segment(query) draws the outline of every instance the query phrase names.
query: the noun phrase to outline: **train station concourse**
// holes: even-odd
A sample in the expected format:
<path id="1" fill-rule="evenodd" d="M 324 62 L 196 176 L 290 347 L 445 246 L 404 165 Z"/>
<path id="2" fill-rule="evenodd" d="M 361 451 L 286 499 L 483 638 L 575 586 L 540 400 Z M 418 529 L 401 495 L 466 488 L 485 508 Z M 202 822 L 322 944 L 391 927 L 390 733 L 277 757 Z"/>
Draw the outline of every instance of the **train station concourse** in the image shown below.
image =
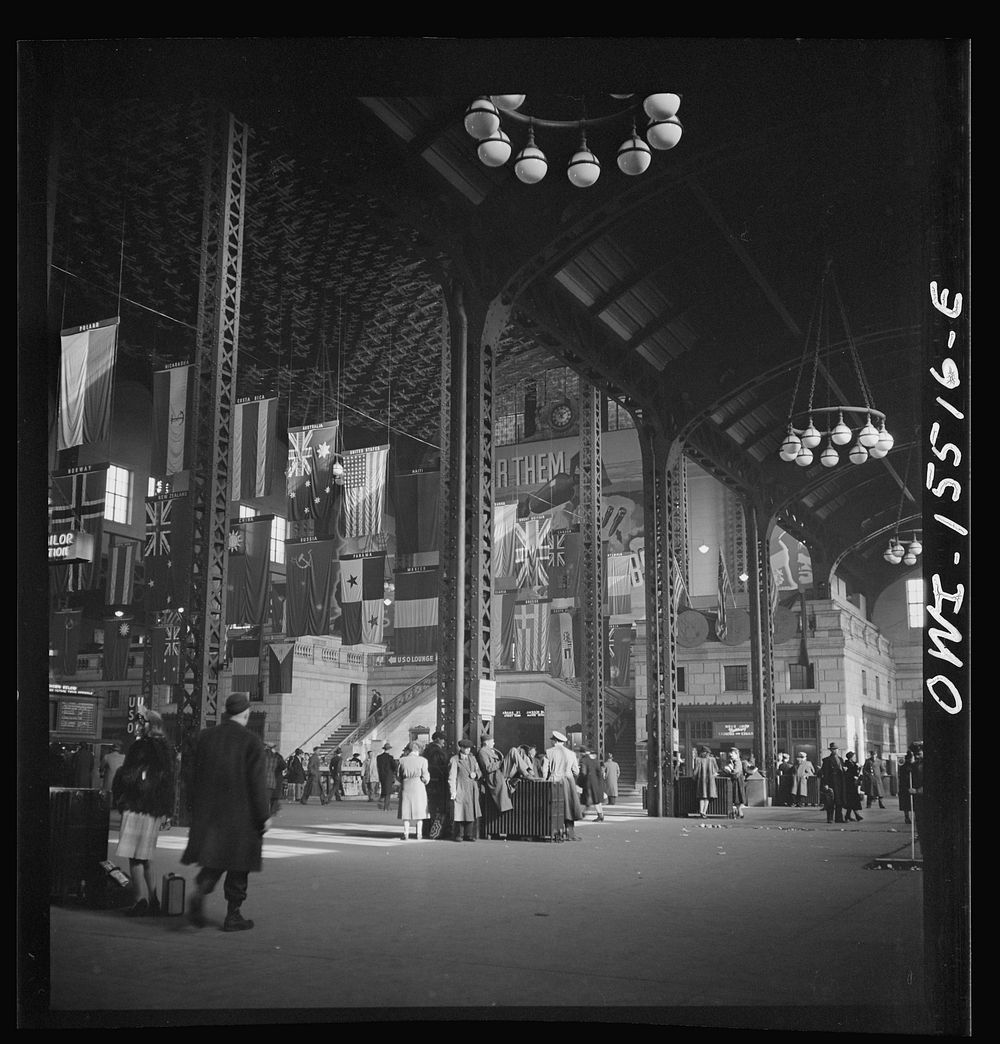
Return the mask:
<path id="1" fill-rule="evenodd" d="M 963 38 L 353 37 L 18 41 L 18 835 L 19 1027 L 122 1028 L 495 1020 L 950 1036 L 971 1034 L 970 378 L 970 49 Z M 213 808 L 267 794 L 271 815 L 253 828 L 261 865 L 205 894 L 206 765 L 227 739 L 254 767 L 212 783 Z"/>

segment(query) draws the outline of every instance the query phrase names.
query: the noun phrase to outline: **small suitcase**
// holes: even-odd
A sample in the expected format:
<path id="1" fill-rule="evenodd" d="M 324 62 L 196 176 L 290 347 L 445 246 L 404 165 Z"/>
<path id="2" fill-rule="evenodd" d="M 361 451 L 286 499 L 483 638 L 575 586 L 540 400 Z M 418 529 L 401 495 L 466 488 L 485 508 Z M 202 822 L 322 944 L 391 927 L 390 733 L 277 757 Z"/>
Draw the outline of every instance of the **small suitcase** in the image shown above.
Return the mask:
<path id="1" fill-rule="evenodd" d="M 183 914 L 185 907 L 185 879 L 172 873 L 168 873 L 162 877 L 160 902 L 162 915 L 172 916 Z"/>

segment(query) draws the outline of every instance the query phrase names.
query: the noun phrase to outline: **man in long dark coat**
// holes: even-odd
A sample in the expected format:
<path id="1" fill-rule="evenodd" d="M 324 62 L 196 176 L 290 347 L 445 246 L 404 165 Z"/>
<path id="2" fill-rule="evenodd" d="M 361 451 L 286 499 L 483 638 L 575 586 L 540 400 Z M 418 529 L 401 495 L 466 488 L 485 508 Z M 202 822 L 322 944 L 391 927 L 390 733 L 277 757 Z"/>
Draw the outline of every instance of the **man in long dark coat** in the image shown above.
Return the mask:
<path id="1" fill-rule="evenodd" d="M 241 907 L 247 896 L 248 874 L 262 870 L 262 838 L 270 824 L 270 797 L 266 787 L 265 750 L 259 738 L 245 729 L 249 716 L 249 693 L 230 694 L 220 726 L 201 732 L 184 767 L 190 824 L 188 843 L 180 861 L 185 865 L 198 864 L 201 868 L 197 875 L 187 917 L 196 928 L 205 926 L 204 900 L 225 873 L 224 894 L 228 904 L 223 931 L 240 931 L 252 928 L 255 922 L 242 917 Z"/>
<path id="2" fill-rule="evenodd" d="M 382 752 L 376 759 L 379 778 L 380 792 L 379 809 L 389 811 L 398 761 L 391 754 L 392 747 L 387 741 L 383 746 Z"/>
<path id="3" fill-rule="evenodd" d="M 846 793 L 844 763 L 836 743 L 830 743 L 828 756 L 822 760 L 820 772 L 820 784 L 824 791 L 823 796 L 827 814 L 827 822 L 843 823 L 846 800 Z"/>
<path id="4" fill-rule="evenodd" d="M 449 807 L 450 803 L 448 782 L 449 758 L 446 748 L 446 734 L 442 731 L 434 731 L 431 740 L 423 750 L 423 755 L 428 763 L 430 782 L 426 785 L 429 823 L 427 836 L 434 839 L 446 839 L 449 829 Z"/>
<path id="5" fill-rule="evenodd" d="M 483 783 L 485 791 L 489 794 L 498 811 L 502 813 L 513 808 L 513 804 L 506 779 L 503 770 L 503 759 L 495 747 L 495 742 L 493 736 L 488 736 L 483 739 L 482 745 L 477 753 L 477 759 L 483 774 Z"/>

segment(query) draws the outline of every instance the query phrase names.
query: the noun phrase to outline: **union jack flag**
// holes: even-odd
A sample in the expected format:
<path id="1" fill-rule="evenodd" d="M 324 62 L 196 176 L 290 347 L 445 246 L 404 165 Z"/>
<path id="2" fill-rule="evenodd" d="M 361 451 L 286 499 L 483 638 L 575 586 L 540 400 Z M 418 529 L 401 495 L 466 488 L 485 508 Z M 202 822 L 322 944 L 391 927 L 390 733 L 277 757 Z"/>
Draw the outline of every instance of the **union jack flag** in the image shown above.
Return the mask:
<path id="1" fill-rule="evenodd" d="M 107 464 L 69 474 L 53 475 L 49 496 L 48 511 L 50 534 L 57 534 L 72 531 L 95 534 L 95 546 L 99 547 L 104 514 L 107 479 Z M 52 572 L 57 592 L 79 591 L 98 586 L 100 581 L 100 569 L 95 564 L 80 562 L 54 568 Z"/>
<path id="2" fill-rule="evenodd" d="M 180 628 L 177 626 L 169 626 L 165 628 L 164 651 L 164 655 L 170 657 L 179 657 L 180 653 Z"/>
<path id="3" fill-rule="evenodd" d="M 303 477 L 311 472 L 311 459 L 312 449 L 311 445 L 312 429 L 303 430 L 289 430 L 289 451 L 287 477 Z"/>
<path id="4" fill-rule="evenodd" d="M 143 556 L 147 558 L 170 554 L 171 546 L 172 499 L 151 499 L 146 501 L 146 537 Z"/>
<path id="5" fill-rule="evenodd" d="M 522 522 L 518 522 L 515 529 L 517 544 L 515 551 L 515 563 L 517 567 L 516 582 L 518 590 L 547 586 L 549 578 L 548 569 L 551 553 L 551 517 L 529 517 Z"/>

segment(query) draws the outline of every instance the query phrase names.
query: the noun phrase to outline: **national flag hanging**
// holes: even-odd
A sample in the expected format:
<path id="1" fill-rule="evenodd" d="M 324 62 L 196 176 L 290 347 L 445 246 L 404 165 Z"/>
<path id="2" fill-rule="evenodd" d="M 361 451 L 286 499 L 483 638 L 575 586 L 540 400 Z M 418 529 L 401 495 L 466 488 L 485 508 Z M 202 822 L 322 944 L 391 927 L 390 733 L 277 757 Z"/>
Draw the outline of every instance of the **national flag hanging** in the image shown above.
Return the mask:
<path id="1" fill-rule="evenodd" d="M 607 579 L 608 611 L 609 615 L 625 615 L 631 613 L 631 573 L 630 564 L 631 556 L 627 553 L 617 553 L 607 555 Z"/>
<path id="2" fill-rule="evenodd" d="M 582 539 L 579 526 L 568 529 L 553 530 L 551 536 L 551 547 L 549 559 L 549 582 L 548 593 L 554 599 L 577 599 L 579 592 Z"/>
<path id="3" fill-rule="evenodd" d="M 440 472 L 419 470 L 395 475 L 394 495 L 396 550 L 397 555 L 409 555 L 438 550 L 440 506 Z"/>
<path id="4" fill-rule="evenodd" d="M 192 450 L 196 427 L 193 408 L 195 386 L 194 367 L 190 364 L 181 364 L 153 373 L 153 430 L 151 464 L 151 476 L 162 478 L 187 470 L 191 466 Z"/>
<path id="5" fill-rule="evenodd" d="M 512 669 L 513 663 L 515 638 L 514 611 L 516 592 L 494 590 L 492 594 L 491 625 L 491 659 L 494 669 Z"/>
<path id="6" fill-rule="evenodd" d="M 497 579 L 516 576 L 515 556 L 517 543 L 515 532 L 517 523 L 517 501 L 512 502 L 495 502 L 493 508 L 493 576 Z"/>
<path id="7" fill-rule="evenodd" d="M 388 452 L 390 447 L 386 446 L 347 450 L 344 455 L 345 478 L 344 495 L 344 535 L 349 538 L 382 532 L 382 522 L 384 510 Z"/>
<path id="8" fill-rule="evenodd" d="M 522 671 L 535 671 L 544 672 L 548 670 L 549 646 L 549 628 L 551 605 L 548 599 L 533 599 L 516 603 L 514 609 L 515 638 L 514 643 L 514 669 Z"/>
<path id="9" fill-rule="evenodd" d="M 173 622 L 150 628 L 153 684 L 176 685 L 180 679 L 180 668 L 182 653 L 182 645 L 184 638 L 183 625 L 177 617 L 172 615 Z"/>
<path id="10" fill-rule="evenodd" d="M 334 540 L 305 540 L 301 541 L 286 541 L 286 621 L 288 637 L 330 634 L 331 598 L 333 590 L 335 544 Z"/>
<path id="11" fill-rule="evenodd" d="M 190 500 L 188 492 L 161 494 L 146 500 L 146 533 L 143 551 L 144 561 L 144 599 L 146 611 L 158 611 L 186 607 L 190 601 L 192 564 L 192 527 Z"/>
<path id="12" fill-rule="evenodd" d="M 53 653 L 52 667 L 57 676 L 72 676 L 76 675 L 77 659 L 81 635 L 82 609 L 54 610 L 50 623 L 50 646 Z"/>
<path id="13" fill-rule="evenodd" d="M 260 687 L 259 683 L 261 640 L 259 636 L 231 640 L 229 651 L 231 662 L 232 692 L 248 692 L 251 699 L 256 700 L 260 695 Z"/>
<path id="14" fill-rule="evenodd" d="M 550 629 L 550 673 L 552 677 L 570 680 L 577 678 L 573 612 L 566 610 L 551 612 Z"/>
<path id="15" fill-rule="evenodd" d="M 716 635 L 722 641 L 727 633 L 727 602 L 731 601 L 735 608 L 735 599 L 724 557 L 720 550 L 718 562 L 718 581 Z"/>
<path id="16" fill-rule="evenodd" d="M 268 694 L 286 694 L 292 692 L 294 653 L 295 641 L 273 642 L 268 647 Z"/>
<path id="17" fill-rule="evenodd" d="M 270 543 L 272 516 L 264 515 L 239 520 L 231 525 L 227 543 L 228 551 L 226 593 L 226 624 L 262 625 L 269 608 L 268 599 L 270 572 Z"/>
<path id="18" fill-rule="evenodd" d="M 551 518 L 544 516 L 533 516 L 517 522 L 515 528 L 515 541 L 516 586 L 519 591 L 531 591 L 538 592 L 540 588 L 549 588 L 549 561 L 551 550 Z"/>
<path id="19" fill-rule="evenodd" d="M 230 489 L 230 501 L 250 500 L 270 495 L 272 488 L 272 476 L 275 457 L 277 409 L 277 398 L 269 398 L 237 403 L 233 409 L 232 458 Z"/>
<path id="20" fill-rule="evenodd" d="M 674 554 L 671 552 L 671 557 L 674 587 L 673 598 L 675 614 L 681 610 L 690 608 L 690 601 L 687 588 L 681 568 Z"/>
<path id="21" fill-rule="evenodd" d="M 394 575 L 395 590 L 393 647 L 396 656 L 423 655 L 437 652 L 438 626 L 439 569 L 431 568 L 397 571 Z"/>
<path id="22" fill-rule="evenodd" d="M 60 594 L 97 588 L 100 583 L 100 564 L 99 551 L 103 526 L 108 464 L 75 468 L 52 474 L 48 508 L 50 537 L 72 531 L 93 534 L 96 561 L 50 566 L 54 591 Z"/>
<path id="23" fill-rule="evenodd" d="M 373 552 L 342 557 L 340 561 L 340 598 L 342 613 L 342 645 L 377 644 L 382 640 L 383 601 L 385 596 L 385 552 Z"/>
<path id="24" fill-rule="evenodd" d="M 106 681 L 124 680 L 127 676 L 128 661 L 133 625 L 131 621 L 119 618 L 106 619 L 104 626 L 104 638 L 102 664 L 102 679 Z"/>
<path id="25" fill-rule="evenodd" d="M 295 521 L 325 519 L 330 510 L 329 501 L 339 489 L 331 474 L 331 466 L 336 458 L 339 422 L 335 421 L 288 429 L 288 462 L 286 470 L 286 492 L 288 500 L 288 518 Z"/>
<path id="26" fill-rule="evenodd" d="M 60 451 L 81 445 L 105 441 L 110 435 L 114 375 L 119 318 L 107 320 L 61 331 L 60 404 L 59 408 L 58 447 Z"/>
<path id="27" fill-rule="evenodd" d="M 113 543 L 109 549 L 108 574 L 105 599 L 107 605 L 132 605 L 138 545 L 137 541 L 127 540 Z"/>

